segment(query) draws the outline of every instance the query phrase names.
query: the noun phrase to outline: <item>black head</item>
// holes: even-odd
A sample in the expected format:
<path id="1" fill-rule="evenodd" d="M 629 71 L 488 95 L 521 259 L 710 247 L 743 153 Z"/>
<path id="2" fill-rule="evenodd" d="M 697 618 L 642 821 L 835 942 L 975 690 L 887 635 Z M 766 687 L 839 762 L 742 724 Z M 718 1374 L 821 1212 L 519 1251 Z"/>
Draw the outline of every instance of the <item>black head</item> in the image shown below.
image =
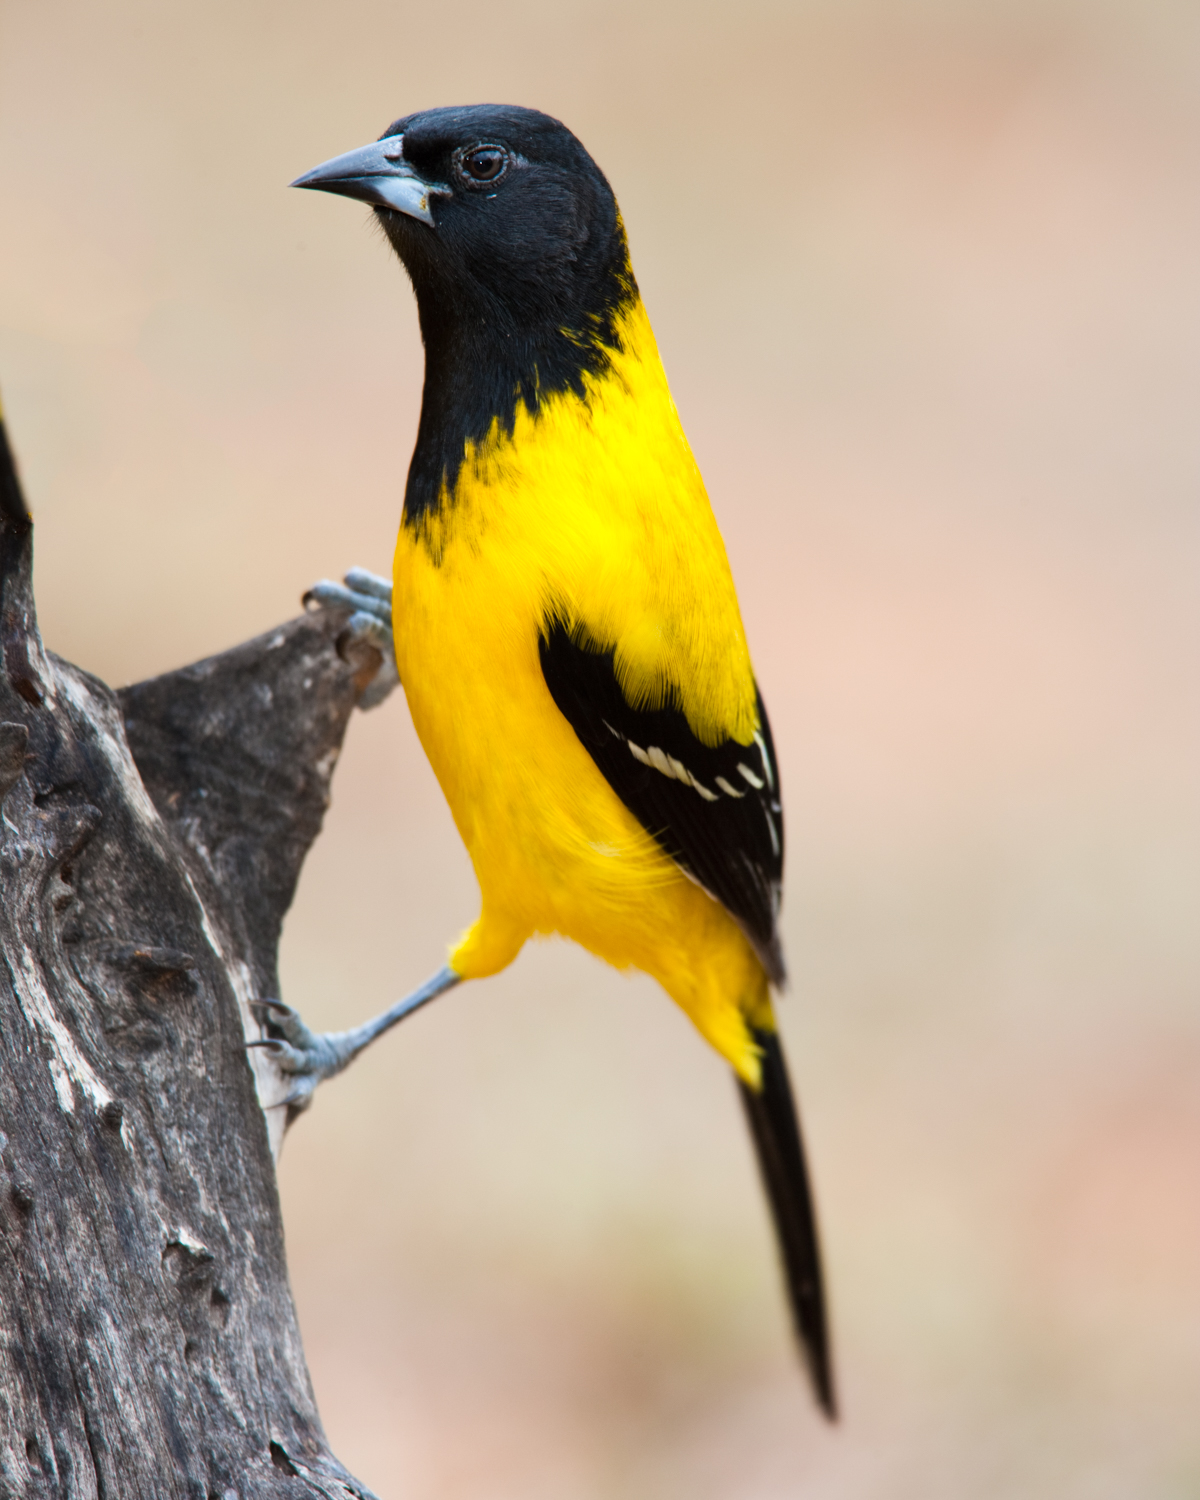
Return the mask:
<path id="1" fill-rule="evenodd" d="M 513 330 L 531 330 L 541 323 L 574 325 L 580 315 L 602 310 L 613 274 L 628 276 L 627 255 L 615 199 L 605 178 L 576 137 L 561 123 L 536 111 L 500 106 L 435 109 L 401 119 L 389 127 L 384 140 L 402 137 L 404 158 L 426 182 L 441 189 L 430 195 L 432 227 L 395 210 L 381 210 L 382 225 L 412 275 L 418 295 L 444 293 L 512 321 Z"/>
<path id="2" fill-rule="evenodd" d="M 617 346 L 619 310 L 637 295 L 616 201 L 605 178 L 577 138 L 560 122 L 537 111 L 512 106 L 482 105 L 432 109 L 398 119 L 377 142 L 336 158 L 299 178 L 295 184 L 370 201 L 415 286 L 427 356 L 425 397 L 406 503 L 408 518 L 435 501 L 443 483 L 452 488 L 466 439 L 482 439 L 496 417 L 510 431 L 519 401 L 534 410 L 547 395 L 567 390 L 585 396 L 585 375 L 601 373 Z"/>

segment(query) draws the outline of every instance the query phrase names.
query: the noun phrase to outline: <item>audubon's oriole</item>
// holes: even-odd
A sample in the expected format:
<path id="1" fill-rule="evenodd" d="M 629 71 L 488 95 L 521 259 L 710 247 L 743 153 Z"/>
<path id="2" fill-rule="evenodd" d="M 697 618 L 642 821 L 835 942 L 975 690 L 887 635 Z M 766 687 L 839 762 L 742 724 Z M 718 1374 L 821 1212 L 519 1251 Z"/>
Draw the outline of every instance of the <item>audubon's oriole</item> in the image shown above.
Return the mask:
<path id="1" fill-rule="evenodd" d="M 394 627 L 395 660 L 418 733 L 476 868 L 482 912 L 429 984 L 355 1032 L 314 1035 L 290 1008 L 265 1002 L 266 1044 L 294 1079 L 295 1106 L 389 1025 L 457 982 L 503 970 L 533 933 L 562 933 L 619 967 L 653 975 L 735 1070 L 778 1232 L 797 1330 L 821 1407 L 832 1417 L 835 1403 L 812 1194 L 769 989 L 786 975 L 777 928 L 783 860 L 779 773 L 764 705 L 756 685 L 726 552 L 672 399 L 632 270 L 622 221 L 610 186 L 579 141 L 559 121 L 526 108 L 483 106 L 429 110 L 397 120 L 377 142 L 324 163 L 294 184 L 368 201 L 414 284 L 426 357 L 423 403 L 394 562 L 394 590 L 362 571 L 313 590 L 318 602 L 354 607 L 360 628 Z"/>

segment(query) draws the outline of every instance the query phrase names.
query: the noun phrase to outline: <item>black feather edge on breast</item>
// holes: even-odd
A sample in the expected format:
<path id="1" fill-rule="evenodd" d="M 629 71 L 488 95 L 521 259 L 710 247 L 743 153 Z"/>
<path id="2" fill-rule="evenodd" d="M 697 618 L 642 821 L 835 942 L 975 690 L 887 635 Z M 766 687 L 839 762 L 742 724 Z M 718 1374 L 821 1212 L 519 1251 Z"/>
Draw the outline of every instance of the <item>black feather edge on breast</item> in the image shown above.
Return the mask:
<path id="1" fill-rule="evenodd" d="M 748 747 L 730 739 L 715 747 L 705 746 L 692 732 L 683 713 L 676 708 L 638 709 L 629 704 L 617 681 L 612 652 L 592 650 L 578 643 L 559 620 L 545 627 L 539 643 L 542 671 L 551 695 L 617 796 L 673 860 L 733 916 L 752 944 L 773 984 L 781 986 L 787 978 L 776 924 L 781 896 L 784 836 L 778 772 L 770 728 L 762 698 L 758 695 L 759 734 Z"/>

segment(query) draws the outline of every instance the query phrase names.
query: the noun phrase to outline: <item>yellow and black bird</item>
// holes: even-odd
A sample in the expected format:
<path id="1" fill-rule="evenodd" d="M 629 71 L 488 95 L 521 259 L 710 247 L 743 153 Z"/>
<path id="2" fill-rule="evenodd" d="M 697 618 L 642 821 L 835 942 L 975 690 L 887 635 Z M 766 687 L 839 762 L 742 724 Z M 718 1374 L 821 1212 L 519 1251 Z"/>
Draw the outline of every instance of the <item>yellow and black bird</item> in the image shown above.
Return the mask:
<path id="1" fill-rule="evenodd" d="M 294 184 L 368 201 L 414 284 L 426 354 L 425 390 L 394 563 L 393 588 L 361 571 L 313 590 L 321 603 L 352 606 L 362 629 L 394 626 L 395 659 L 417 731 L 476 868 L 482 912 L 429 984 L 356 1031 L 317 1036 L 286 1006 L 264 1002 L 265 1044 L 293 1078 L 297 1105 L 384 1029 L 457 982 L 500 972 L 533 934 L 562 933 L 616 966 L 652 974 L 735 1071 L 775 1219 L 796 1327 L 820 1405 L 832 1417 L 835 1401 L 813 1204 L 798 1123 L 769 993 L 786 977 L 777 926 L 784 852 L 779 772 L 764 704 L 757 689 L 726 552 L 674 404 L 631 267 L 623 224 L 610 186 L 580 142 L 559 121 L 529 109 L 489 105 L 428 110 L 395 121 L 378 141 L 318 166 Z"/>

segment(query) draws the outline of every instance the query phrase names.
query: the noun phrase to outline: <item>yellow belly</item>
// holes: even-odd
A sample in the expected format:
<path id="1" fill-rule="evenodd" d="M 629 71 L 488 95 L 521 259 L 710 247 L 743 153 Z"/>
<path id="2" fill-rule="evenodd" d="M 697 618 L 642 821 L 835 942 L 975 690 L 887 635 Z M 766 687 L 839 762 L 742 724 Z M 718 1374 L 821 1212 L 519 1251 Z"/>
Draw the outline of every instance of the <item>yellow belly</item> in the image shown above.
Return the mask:
<path id="1" fill-rule="evenodd" d="M 749 741 L 755 726 L 753 680 L 724 550 L 650 339 L 649 351 L 631 344 L 630 365 L 585 405 L 568 396 L 534 419 L 520 411 L 513 438 L 497 438 L 465 463 L 453 496 L 416 531 L 402 526 L 395 559 L 393 608 L 398 666 L 416 728 L 474 864 L 482 895 L 481 918 L 453 951 L 450 963 L 465 977 L 481 977 L 505 967 L 532 933 L 562 933 L 618 967 L 638 967 L 657 978 L 708 1039 L 750 1082 L 757 1078 L 757 1059 L 743 1018 L 769 1025 L 767 982 L 759 961 L 735 921 L 668 858 L 616 796 L 550 695 L 538 659 L 539 626 L 554 610 L 613 650 L 630 700 L 660 703 L 671 684 L 687 683 L 684 704 L 694 731 L 712 743 L 731 734 Z"/>

